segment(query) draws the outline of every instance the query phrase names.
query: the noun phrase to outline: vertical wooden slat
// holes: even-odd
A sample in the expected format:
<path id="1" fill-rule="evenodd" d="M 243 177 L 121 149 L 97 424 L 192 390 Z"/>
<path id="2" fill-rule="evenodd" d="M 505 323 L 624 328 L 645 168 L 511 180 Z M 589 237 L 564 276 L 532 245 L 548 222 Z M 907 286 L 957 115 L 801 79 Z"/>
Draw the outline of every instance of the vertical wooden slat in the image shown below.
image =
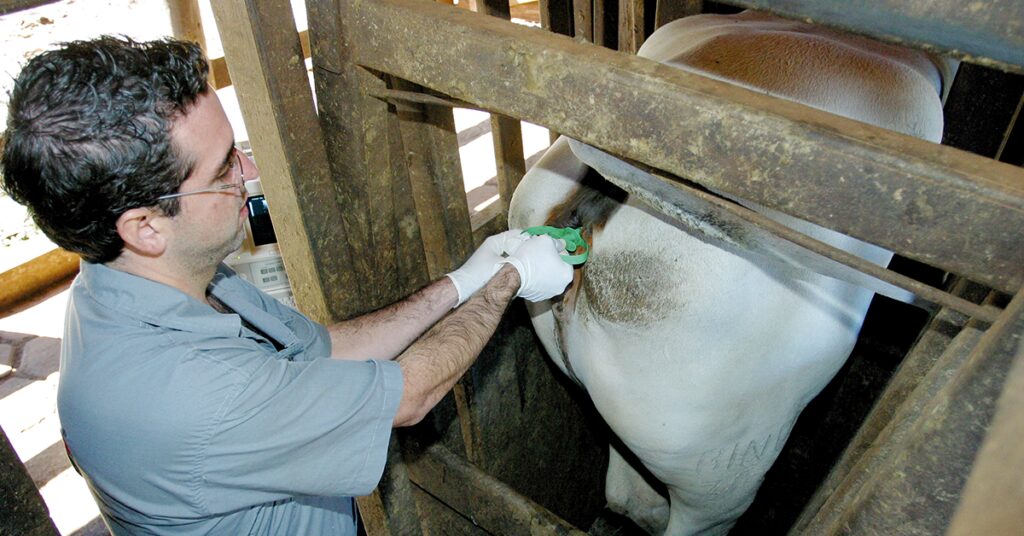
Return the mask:
<path id="1" fill-rule="evenodd" d="M 593 35 L 592 42 L 600 46 L 611 47 L 608 41 L 610 37 L 607 30 L 605 2 L 609 0 L 594 0 L 593 4 L 592 13 Z"/>
<path id="2" fill-rule="evenodd" d="M 289 6 L 233 0 L 213 3 L 214 14 L 229 64 L 236 66 L 232 76 L 272 214 L 276 221 L 279 244 L 297 303 L 306 314 L 322 323 L 338 318 L 354 308 L 354 282 L 349 268 L 351 260 L 344 230 L 337 224 L 343 213 L 337 202 L 299 43 Z M 302 210 L 317 205 L 318 211 Z"/>
<path id="3" fill-rule="evenodd" d="M 461 264 L 473 250 L 473 241 L 462 173 L 458 152 L 458 143 L 452 109 L 445 107 L 402 102 L 395 105 L 406 159 L 402 163 L 408 167 L 416 213 L 424 247 L 429 279 L 437 279 Z M 420 86 L 396 79 L 394 88 L 406 91 L 421 91 Z"/>
<path id="4" fill-rule="evenodd" d="M 409 163 L 412 158 L 402 131 L 402 122 L 394 106 L 389 106 L 386 119 L 388 149 L 386 162 L 390 165 L 390 174 L 380 183 L 381 195 L 391 194 L 390 203 L 379 203 L 385 209 L 375 222 L 375 229 L 382 239 L 375 244 L 382 244 L 393 252 L 394 257 L 387 256 L 388 263 L 393 262 L 396 270 L 394 279 L 395 289 L 390 293 L 383 294 L 383 300 L 394 301 L 424 286 L 431 280 L 420 224 L 424 203 L 416 203 L 416 191 Z M 410 136 L 410 143 L 421 141 L 420 136 Z M 396 83 L 397 79 L 389 77 L 389 85 Z M 425 210 L 437 211 L 441 207 L 435 206 Z M 453 180 L 459 180 L 457 174 Z"/>
<path id="5" fill-rule="evenodd" d="M 352 314 L 368 311 L 390 303 L 408 294 L 422 280 L 426 267 L 421 244 L 403 241 L 399 233 L 404 218 L 414 213 L 395 206 L 398 192 L 409 189 L 398 131 L 391 122 L 396 120 L 388 104 L 368 95 L 388 88 L 382 77 L 357 65 L 351 60 L 353 52 L 361 44 L 350 40 L 351 32 L 345 25 L 347 3 L 324 0 L 307 3 L 319 119 L 325 135 L 324 140 L 334 180 L 344 211 L 334 222 L 344 225 L 349 246 L 353 250 L 351 271 L 355 281 L 349 292 L 358 289 L 359 298 Z M 399 249 L 403 256 L 420 256 L 420 263 L 398 256 Z"/>
<path id="6" fill-rule="evenodd" d="M 573 0 L 574 29 L 575 37 L 581 40 L 594 43 L 594 0 Z"/>
<path id="7" fill-rule="evenodd" d="M 644 0 L 619 0 L 619 18 L 618 51 L 630 54 L 636 54 L 644 40 Z"/>
<path id="8" fill-rule="evenodd" d="M 508 204 L 512 195 L 526 171 L 523 147 L 521 124 L 519 120 L 498 114 L 491 114 L 490 120 L 496 164 L 499 196 L 505 215 L 503 219 L 507 220 Z M 508 0 L 483 0 L 483 13 L 508 20 L 510 16 Z"/>
<path id="9" fill-rule="evenodd" d="M 203 51 L 208 51 L 202 22 L 199 9 L 198 0 L 168 0 L 172 33 L 176 38 L 194 42 L 200 45 Z M 214 88 L 224 87 L 218 84 L 217 71 L 211 63 L 209 74 L 210 83 Z"/>
<path id="10" fill-rule="evenodd" d="M 541 23 L 543 28 L 552 32 L 569 36 L 573 36 L 573 24 L 574 18 L 571 0 L 539 0 Z M 561 134 L 549 129 L 549 140 L 552 144 Z"/>
<path id="11" fill-rule="evenodd" d="M 655 15 L 655 29 L 659 28 L 664 25 L 676 19 L 701 13 L 703 8 L 703 0 L 657 0 Z"/>
<path id="12" fill-rule="evenodd" d="M 491 125 L 497 172 L 497 180 L 500 200 L 504 214 L 503 219 L 507 221 L 508 208 L 512 195 L 525 174 L 526 167 L 522 137 L 522 129 L 520 120 L 498 114 L 491 114 Z"/>

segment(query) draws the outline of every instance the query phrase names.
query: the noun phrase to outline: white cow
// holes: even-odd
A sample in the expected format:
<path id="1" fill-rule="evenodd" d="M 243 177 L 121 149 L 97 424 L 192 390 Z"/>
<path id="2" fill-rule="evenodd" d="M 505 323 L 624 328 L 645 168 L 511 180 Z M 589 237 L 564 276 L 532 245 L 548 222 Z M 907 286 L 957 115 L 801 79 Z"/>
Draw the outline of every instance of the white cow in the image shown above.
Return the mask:
<path id="1" fill-rule="evenodd" d="M 814 272 L 798 263 L 724 246 L 713 238 L 715 222 L 695 215 L 693 226 L 669 222 L 639 201 L 607 196 L 601 179 L 587 178 L 588 165 L 606 174 L 639 172 L 623 162 L 562 137 L 524 179 L 512 199 L 509 227 L 582 224 L 590 238 L 591 256 L 562 300 L 531 305 L 534 326 L 554 363 L 584 386 L 600 413 L 628 449 L 667 487 L 668 499 L 653 489 L 613 446 L 606 484 L 608 504 L 654 534 L 725 534 L 752 501 L 764 475 L 777 456 L 801 410 L 831 379 L 851 352 L 873 292 Z M 940 95 L 949 81 L 949 66 L 918 52 L 755 12 L 729 16 L 701 15 L 675 21 L 656 31 L 638 52 L 641 56 L 938 143 L 943 125 Z M 773 219 L 883 266 L 891 259 L 890 252 L 773 211 L 759 210 Z"/>

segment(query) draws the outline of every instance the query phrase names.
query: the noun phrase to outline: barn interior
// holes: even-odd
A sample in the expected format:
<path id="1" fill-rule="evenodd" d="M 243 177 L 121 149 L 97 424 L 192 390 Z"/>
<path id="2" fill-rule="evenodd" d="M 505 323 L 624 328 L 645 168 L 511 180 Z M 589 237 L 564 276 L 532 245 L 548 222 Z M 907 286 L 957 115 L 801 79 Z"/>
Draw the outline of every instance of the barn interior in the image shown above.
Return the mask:
<path id="1" fill-rule="evenodd" d="M 856 347 L 840 373 L 802 413 L 792 434 L 733 534 L 1014 534 L 1023 526 L 1024 416 L 1024 297 L 1024 133 L 1019 116 L 1024 97 L 1024 6 L 1014 1 L 908 3 L 890 0 L 868 3 L 833 0 L 538 0 L 374 0 L 306 0 L 308 31 L 298 32 L 288 2 L 216 0 L 211 5 L 225 57 L 212 59 L 212 84 L 236 91 L 289 283 L 288 294 L 300 310 L 322 323 L 351 317 L 395 301 L 458 266 L 486 236 L 507 228 L 508 200 L 532 162 L 522 121 L 578 139 L 649 168 L 681 192 L 703 187 L 741 196 L 897 252 L 887 271 L 857 264 L 851 268 L 913 292 L 929 304 L 923 309 L 876 295 Z M 584 391 L 561 375 L 540 347 L 523 304 L 515 302 L 477 363 L 422 424 L 393 434 L 386 472 L 374 494 L 358 500 L 369 534 L 644 534 L 638 527 L 606 509 L 603 489 L 608 441 L 616 441 Z M 946 102 L 943 144 L 915 143 L 878 128 L 856 127 L 808 107 L 776 109 L 771 100 L 752 92 L 715 95 L 634 55 L 647 36 L 667 22 L 696 13 L 731 13 L 753 8 L 948 55 L 961 61 Z M 14 314 L 65 288 L 77 272 L 78 257 L 56 249 L 0 274 L 0 316 Z M 0 458 L 3 501 L 0 534 L 57 534 L 48 509 L 5 432 Z M 492 137 L 495 202 L 477 210 L 467 198 L 456 111 L 486 111 Z M 688 161 L 679 149 L 686 136 L 746 140 L 734 152 Z M 824 179 L 839 167 L 914 195 L 900 200 Z M 720 121 L 681 126 L 669 117 L 644 117 L 644 104 L 656 98 L 680 114 L 712 108 Z M 172 0 L 176 36 L 200 40 L 203 35 L 194 0 Z M 0 14 L 38 7 L 40 0 L 0 0 Z M 778 179 L 767 186 L 745 180 L 756 169 L 779 169 Z M 648 184 L 624 184 L 631 196 L 659 204 Z M 920 199 L 937 208 L 909 226 L 906 216 Z M 813 152 L 814 159 L 795 159 L 767 148 L 775 144 Z M 7 371 L 17 374 L 19 361 L 12 358 Z M 4 341 L 16 355 L 21 342 Z M 538 28 L 509 21 L 535 21 Z"/>

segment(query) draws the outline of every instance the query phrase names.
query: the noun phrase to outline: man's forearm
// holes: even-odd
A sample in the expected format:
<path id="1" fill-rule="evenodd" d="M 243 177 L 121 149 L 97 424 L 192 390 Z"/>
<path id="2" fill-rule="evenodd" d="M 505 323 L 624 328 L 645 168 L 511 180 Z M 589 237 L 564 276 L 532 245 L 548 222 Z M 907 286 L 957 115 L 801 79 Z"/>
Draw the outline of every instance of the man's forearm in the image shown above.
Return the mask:
<path id="1" fill-rule="evenodd" d="M 396 426 L 410 425 L 420 421 L 442 398 L 475 360 L 494 332 L 502 315 L 519 288 L 520 284 L 519 275 L 512 266 L 506 265 L 495 277 L 468 301 L 445 318 L 398 356 L 397 360 L 403 369 L 404 387 L 401 403 L 394 421 Z"/>
<path id="2" fill-rule="evenodd" d="M 401 301 L 378 310 L 328 327 L 332 345 L 332 357 L 339 359 L 393 359 L 452 309 L 458 299 L 457 293 L 449 278 L 443 277 Z"/>

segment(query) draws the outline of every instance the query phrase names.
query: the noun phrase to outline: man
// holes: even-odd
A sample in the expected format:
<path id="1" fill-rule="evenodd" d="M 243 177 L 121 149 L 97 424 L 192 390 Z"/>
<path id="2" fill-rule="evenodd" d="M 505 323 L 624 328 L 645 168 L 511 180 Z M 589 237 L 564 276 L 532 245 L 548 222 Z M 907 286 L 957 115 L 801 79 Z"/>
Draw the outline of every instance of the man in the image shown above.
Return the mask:
<path id="1" fill-rule="evenodd" d="M 559 244 L 546 236 L 527 239 L 514 230 L 489 238 L 464 266 L 389 308 L 325 328 L 256 290 L 220 262 L 242 243 L 246 213 L 244 181 L 258 176 L 254 164 L 235 148 L 232 130 L 215 93 L 206 84 L 208 65 L 196 45 L 169 40 L 144 44 L 110 37 L 68 44 L 34 58 L 23 69 L 12 92 L 2 165 L 4 189 L 30 209 L 38 225 L 55 243 L 82 256 L 81 272 L 72 287 L 63 345 L 58 407 L 67 446 L 97 500 L 106 523 L 114 534 L 355 534 L 357 525 L 352 496 L 371 493 L 382 473 L 391 427 L 415 424 L 442 398 L 481 351 L 513 296 L 540 301 L 562 292 L 571 278 L 571 268 L 559 258 Z"/>

